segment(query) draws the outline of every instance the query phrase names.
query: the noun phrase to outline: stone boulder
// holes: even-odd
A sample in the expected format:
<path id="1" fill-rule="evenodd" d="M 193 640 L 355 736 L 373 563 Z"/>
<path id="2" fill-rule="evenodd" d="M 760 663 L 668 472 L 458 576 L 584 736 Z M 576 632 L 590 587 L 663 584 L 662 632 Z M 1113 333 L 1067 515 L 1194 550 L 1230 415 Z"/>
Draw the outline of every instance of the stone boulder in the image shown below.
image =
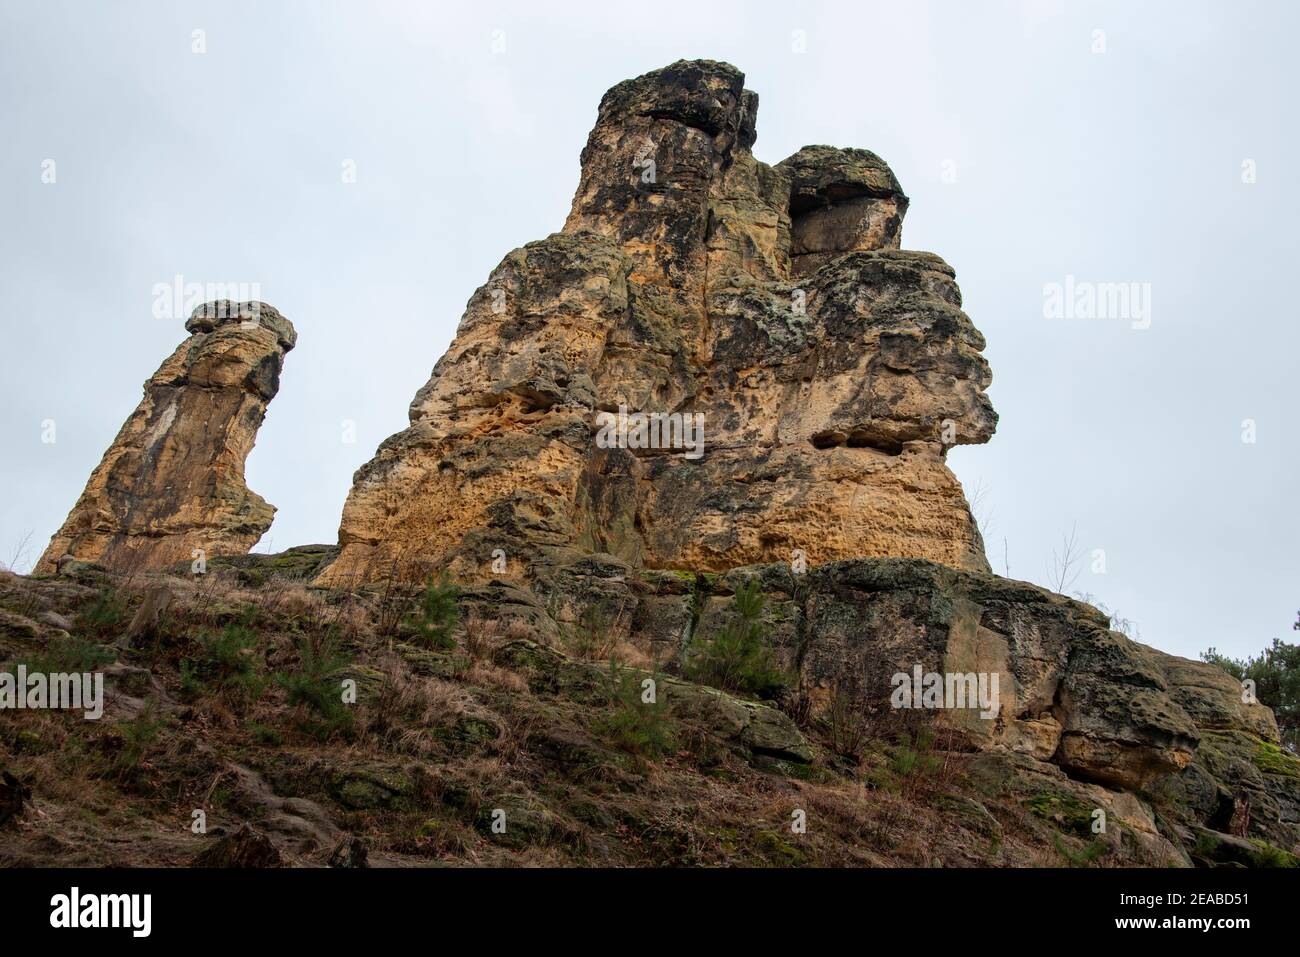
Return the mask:
<path id="1" fill-rule="evenodd" d="M 247 824 L 240 824 L 234 832 L 221 836 L 193 858 L 190 867 L 216 869 L 241 868 L 262 868 L 279 867 L 283 863 L 280 853 L 268 837 Z"/>

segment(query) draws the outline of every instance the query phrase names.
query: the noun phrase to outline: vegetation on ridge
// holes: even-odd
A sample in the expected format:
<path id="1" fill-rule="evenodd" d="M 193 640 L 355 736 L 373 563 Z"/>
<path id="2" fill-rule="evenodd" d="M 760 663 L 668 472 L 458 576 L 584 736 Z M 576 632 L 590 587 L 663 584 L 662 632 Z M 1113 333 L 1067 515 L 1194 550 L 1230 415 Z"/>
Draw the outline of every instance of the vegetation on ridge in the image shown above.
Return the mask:
<path id="1" fill-rule="evenodd" d="M 464 591 L 451 603 L 445 578 L 395 595 L 402 614 L 385 618 L 384 592 L 317 590 L 278 575 L 217 568 L 202 577 L 119 581 L 89 569 L 84 578 L 0 576 L 0 662 L 12 662 L 69 640 L 117 661 L 108 677 L 109 703 L 101 722 L 62 712 L 0 712 L 0 766 L 31 790 L 24 812 L 4 824 L 0 864 L 187 864 L 248 824 L 283 864 L 321 864 L 357 856 L 339 851 L 362 841 L 371 864 L 1076 866 L 1168 863 L 1120 820 L 1103 836 L 1084 829 L 1089 791 L 1014 755 L 961 753 L 913 713 L 904 718 L 860 708 L 851 687 L 842 688 L 844 709 L 814 718 L 800 703 L 804 690 L 776 667 L 762 594 L 742 586 L 676 660 L 640 661 L 620 638 L 616 613 L 587 616 L 580 647 L 597 661 L 571 653 L 564 628 L 552 635 Z M 170 588 L 176 598 L 150 638 L 129 638 L 129 624 L 149 587 Z M 65 638 L 40 618 L 70 622 L 107 601 L 121 612 L 88 637 L 76 623 Z M 1253 864 L 1283 864 L 1286 855 L 1257 849 Z M 195 811 L 205 814 L 207 833 L 194 830 Z"/>

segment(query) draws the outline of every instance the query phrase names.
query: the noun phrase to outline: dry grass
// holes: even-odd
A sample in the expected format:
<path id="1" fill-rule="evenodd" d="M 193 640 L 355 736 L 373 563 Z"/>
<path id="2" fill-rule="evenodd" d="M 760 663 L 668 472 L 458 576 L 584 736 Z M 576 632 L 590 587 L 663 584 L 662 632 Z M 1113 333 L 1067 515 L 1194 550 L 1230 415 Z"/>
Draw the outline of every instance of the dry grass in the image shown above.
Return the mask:
<path id="1" fill-rule="evenodd" d="M 623 640 L 615 643 L 608 655 L 609 659 L 624 665 L 651 672 L 656 671 L 656 663 L 653 657 L 629 641 Z"/>
<path id="2" fill-rule="evenodd" d="M 503 766 L 513 765 L 521 761 L 527 755 L 527 745 L 541 724 L 540 716 L 531 712 L 510 715 L 496 744 L 496 753 Z"/>
<path id="3" fill-rule="evenodd" d="M 500 644 L 507 630 L 499 620 L 483 618 L 477 615 L 471 615 L 462 623 L 463 643 L 466 651 L 474 658 L 481 660 L 490 658 Z"/>
<path id="4" fill-rule="evenodd" d="M 274 576 L 262 590 L 265 596 L 260 603 L 260 608 L 269 615 L 280 615 L 315 626 L 323 625 L 332 615 L 321 591 L 309 589 L 305 583 Z"/>
<path id="5" fill-rule="evenodd" d="M 518 673 L 497 666 L 487 661 L 476 661 L 461 677 L 464 683 L 472 686 L 490 688 L 514 694 L 527 694 L 529 690 L 528 682 Z"/>
<path id="6" fill-rule="evenodd" d="M 516 694 L 528 693 L 528 682 L 517 673 L 497 666 L 493 663 L 493 658 L 502 645 L 508 641 L 523 638 L 534 639 L 537 633 L 523 621 L 516 619 L 505 621 L 485 618 L 473 613 L 462 624 L 462 645 L 474 661 L 472 665 L 461 677 L 462 682 L 472 686 L 490 688 Z"/>
<path id="7" fill-rule="evenodd" d="M 475 709 L 473 700 L 464 690 L 453 684 L 436 678 L 414 675 L 401 657 L 385 651 L 380 658 L 377 669 L 383 677 L 369 703 L 361 711 L 360 729 L 363 736 L 390 750 L 417 755 L 428 755 L 438 751 L 438 742 L 433 732 Z"/>
<path id="8" fill-rule="evenodd" d="M 531 640 L 542 641 L 542 637 L 535 628 L 522 619 L 515 618 L 508 621 L 506 626 L 505 637 L 509 640 Z"/>

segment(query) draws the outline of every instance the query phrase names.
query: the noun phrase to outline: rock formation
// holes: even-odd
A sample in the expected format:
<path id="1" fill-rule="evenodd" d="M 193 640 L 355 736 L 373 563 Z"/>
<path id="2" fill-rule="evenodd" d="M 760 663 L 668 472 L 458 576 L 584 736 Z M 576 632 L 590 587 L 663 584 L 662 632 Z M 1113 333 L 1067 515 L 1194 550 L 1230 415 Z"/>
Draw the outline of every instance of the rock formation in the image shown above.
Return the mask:
<path id="1" fill-rule="evenodd" d="M 1167 655 L 1129 640 L 1093 607 L 990 573 L 969 507 L 943 456 L 953 444 L 987 442 L 996 427 L 981 336 L 963 312 L 953 270 L 933 254 L 900 250 L 907 198 L 886 163 L 868 151 L 811 145 L 773 168 L 752 158 L 757 100 L 730 65 L 683 61 L 609 90 L 583 153 L 579 186 L 564 231 L 511 253 L 472 298 L 452 345 L 410 407 L 411 427 L 387 440 L 357 475 L 341 522 L 339 555 L 316 579 L 322 585 L 423 577 L 447 567 L 466 586 L 465 598 L 483 617 L 517 618 L 557 640 L 588 610 L 670 674 L 681 673 L 698 642 L 719 631 L 742 584 L 757 581 L 778 661 L 815 719 L 845 695 L 851 706 L 890 713 L 892 682 L 900 674 L 998 677 L 994 714 L 948 702 L 921 715 L 951 749 L 984 752 L 999 787 L 1023 793 L 1037 813 L 1080 808 L 1086 834 L 1099 807 L 1158 859 L 1187 863 L 1186 849 L 1233 827 L 1287 848 L 1300 838 L 1300 794 L 1269 709 L 1245 702 L 1235 681 L 1213 666 Z M 1180 810 L 1157 823 L 1153 794 Z"/>
<path id="2" fill-rule="evenodd" d="M 341 555 L 318 580 L 332 585 L 394 577 L 413 580 L 446 567 L 464 581 L 492 575 L 494 553 L 528 579 L 597 552 L 642 568 L 722 571 L 750 563 L 788 560 L 796 549 L 811 563 L 866 556 L 917 557 L 968 569 L 987 569 L 982 543 L 959 484 L 943 460 L 950 445 L 987 442 L 995 427 L 982 337 L 962 311 L 953 270 L 935 255 L 898 249 L 907 199 L 886 163 L 868 151 L 808 146 L 774 168 L 753 158 L 757 96 L 743 87 L 743 74 L 727 64 L 694 60 L 615 85 L 604 97 L 582 157 L 579 186 L 564 231 L 510 253 L 471 299 L 454 341 L 412 403 L 409 428 L 387 440 L 357 475 L 340 524 Z"/>
<path id="3" fill-rule="evenodd" d="M 270 401 L 277 394 L 284 357 L 297 341 L 293 325 L 269 304 L 237 303 L 222 300 L 198 307 L 184 326 L 191 334 L 144 385 L 144 397 L 92 474 L 84 492 L 36 566 L 35 572 L 53 572 L 64 555 L 123 571 L 155 568 L 195 557 L 196 549 L 208 556 L 246 553 L 268 529 L 276 509 L 246 487 L 243 468 Z"/>
<path id="4" fill-rule="evenodd" d="M 914 708 L 915 720 L 932 726 L 943 749 L 983 752 L 1000 760 L 1000 786 L 1060 794 L 1093 808 L 1126 808 L 1124 823 L 1155 840 L 1153 798 L 1162 801 L 1168 824 L 1177 824 L 1186 847 L 1196 844 L 1200 827 L 1220 841 L 1242 801 L 1250 805 L 1249 836 L 1287 849 L 1300 845 L 1300 765 L 1279 746 L 1279 731 L 1270 708 L 1244 699 L 1240 684 L 1215 665 L 1168 655 L 1109 629 L 1109 618 L 1094 607 L 1025 583 L 919 560 L 867 559 L 827 563 L 798 574 L 789 563 L 741 567 L 722 575 L 638 570 L 608 557 L 591 556 L 523 587 L 503 579 L 468 587 L 465 596 L 478 616 L 521 620 L 558 643 L 584 608 L 599 607 L 612 630 L 669 674 L 678 673 L 694 650 L 720 631 L 732 611 L 733 595 L 751 581 L 765 598 L 764 625 L 778 663 L 814 717 L 827 718 L 831 705 L 886 722 L 901 719 L 891 699 L 898 674 L 998 676 L 994 707 L 984 717 L 973 695 L 965 705 Z"/>
<path id="5" fill-rule="evenodd" d="M 987 442 L 996 427 L 981 336 L 963 312 L 952 269 L 933 254 L 900 250 L 907 198 L 886 163 L 868 151 L 811 145 L 774 167 L 752 158 L 757 100 L 730 65 L 696 60 L 617 85 L 602 100 L 564 231 L 511 253 L 472 298 L 454 341 L 412 403 L 409 424 L 356 473 L 337 546 L 304 546 L 276 556 L 244 554 L 269 526 L 274 510 L 244 486 L 243 465 L 296 335 L 288 321 L 264 304 L 210 303 L 185 324 L 192 335 L 160 369 L 37 568 L 63 576 L 0 580 L 0 662 L 68 633 L 72 613 L 117 576 L 82 561 L 126 572 L 189 560 L 198 548 L 250 592 L 272 583 L 271 620 L 293 581 L 350 589 L 338 608 L 372 616 L 352 626 L 364 715 L 379 681 L 399 690 L 416 676 L 456 682 L 456 721 L 431 733 L 430 709 L 370 711 L 367 745 L 304 759 L 298 747 L 275 753 L 277 785 L 203 744 L 204 780 L 233 772 L 241 807 L 261 814 L 203 852 L 200 864 L 293 864 L 314 844 L 333 866 L 366 866 L 369 846 L 336 826 L 323 808 L 401 811 L 401 848 L 411 848 L 409 812 L 439 794 L 427 839 L 501 801 L 511 822 L 510 850 L 549 840 L 606 854 L 623 831 L 661 855 L 642 823 L 695 851 L 661 803 L 705 811 L 705 831 L 734 833 L 706 815 L 737 767 L 715 774 L 720 754 L 766 770 L 754 789 L 787 775 L 862 785 L 909 753 L 920 764 L 931 743 L 958 767 L 961 789 L 908 811 L 940 814 L 947 841 L 989 847 L 966 863 L 1002 858 L 1002 837 L 1050 823 L 1042 842 L 1070 861 L 1269 866 L 1300 852 L 1300 762 L 1281 748 L 1274 716 L 1219 667 L 1168 655 L 1128 639 L 1095 607 L 990 573 L 969 507 L 944 458 L 952 444 Z M 650 678 L 661 720 L 687 733 L 675 759 L 643 779 L 601 739 L 618 723 L 601 720 Z M 418 648 L 404 606 L 413 584 L 445 569 L 457 580 L 464 613 L 461 648 Z M 508 793 L 479 802 L 479 755 L 491 753 L 506 719 L 483 717 L 513 695 L 523 731 L 509 736 L 533 758 Z M 116 647 L 126 650 L 159 634 L 178 599 L 173 578 L 145 589 Z M 113 692 L 114 706 L 135 717 L 167 691 L 148 669 L 122 662 L 105 671 L 111 686 L 137 680 L 149 691 Z M 22 811 L 29 788 L 6 771 L 0 784 L 0 823 Z M 854 806 L 849 840 L 818 826 L 837 854 L 854 851 L 866 830 Z M 291 626 L 333 641 L 336 619 L 293 613 Z M 741 614 L 723 670 L 698 670 Z M 745 642 L 771 681 L 738 685 Z M 434 759 L 413 763 L 392 741 L 424 741 Z M 872 766 L 838 732 L 877 741 Z M 645 786 L 654 815 L 616 804 Z M 472 777 L 438 777 L 463 757 Z M 691 759 L 708 772 L 682 786 Z M 581 782 L 595 783 L 590 799 L 571 800 Z M 490 694 L 467 693 L 489 674 Z"/>

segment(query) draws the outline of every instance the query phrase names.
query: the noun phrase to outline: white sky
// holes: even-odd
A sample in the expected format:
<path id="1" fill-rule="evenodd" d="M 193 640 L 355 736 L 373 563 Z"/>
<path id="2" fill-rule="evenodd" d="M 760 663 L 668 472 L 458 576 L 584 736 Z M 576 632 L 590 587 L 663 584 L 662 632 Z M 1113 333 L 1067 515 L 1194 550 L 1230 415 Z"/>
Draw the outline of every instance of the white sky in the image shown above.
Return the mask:
<path id="1" fill-rule="evenodd" d="M 1105 574 L 1084 567 L 1075 585 L 1138 624 L 1143 641 L 1190 657 L 1210 645 L 1241 656 L 1290 633 L 1300 602 L 1297 550 L 1297 308 L 1287 291 L 1297 252 L 1296 5 L 1288 2 L 843 2 L 476 3 L 456 12 L 439 3 L 0 0 L 0 282 L 7 305 L 0 362 L 0 561 L 30 565 L 59 525 L 153 372 L 184 336 L 181 319 L 153 318 L 153 286 L 168 281 L 255 283 L 301 334 L 248 465 L 249 484 L 280 510 L 259 551 L 333 540 L 352 472 L 405 423 L 408 403 L 450 341 L 469 295 L 511 249 L 560 229 L 578 179 L 578 157 L 602 93 L 614 83 L 686 56 L 734 62 L 761 96 L 756 156 L 773 164 L 809 142 L 872 148 L 891 164 L 912 200 L 903 245 L 938 252 L 957 269 L 967 311 L 986 336 L 1001 427 L 989 445 L 957 449 L 949 459 L 969 492 L 985 488 L 990 561 L 1000 571 L 1041 583 L 1060 536 L 1075 525 L 1083 550 L 1105 549 Z M 1043 285 L 1076 280 L 1151 284 L 1151 328 L 1120 319 L 1045 319 Z M 1242 420 L 1256 421 L 1257 442 L 1242 443 Z M 207 53 L 192 53 L 193 30 L 205 30 Z M 56 183 L 41 183 L 43 160 L 55 160 Z M 342 183 L 343 161 L 356 161 L 357 183 Z M 1242 162 L 1254 160 L 1258 182 L 1242 183 Z M 43 421 L 55 421 L 57 442 L 42 443 Z M 342 442 L 344 419 L 356 422 L 356 443 Z M 1094 30 L 1105 30 L 1105 53 L 1093 53 Z"/>

